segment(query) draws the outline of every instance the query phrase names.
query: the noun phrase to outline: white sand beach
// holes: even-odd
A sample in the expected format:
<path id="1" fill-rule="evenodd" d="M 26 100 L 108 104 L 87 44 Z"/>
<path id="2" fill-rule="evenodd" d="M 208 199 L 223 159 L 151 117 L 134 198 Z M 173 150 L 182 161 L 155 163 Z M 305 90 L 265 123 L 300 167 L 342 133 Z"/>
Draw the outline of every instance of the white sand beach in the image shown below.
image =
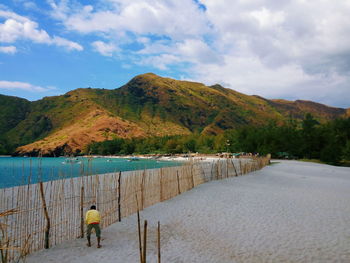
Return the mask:
<path id="1" fill-rule="evenodd" d="M 157 262 L 156 235 L 156 225 L 159 220 L 161 224 L 161 244 L 162 262 L 279 262 L 350 262 L 350 168 L 338 167 L 320 164 L 292 161 L 280 161 L 261 170 L 242 177 L 235 177 L 203 184 L 174 198 L 147 208 L 141 212 L 141 220 L 148 220 L 147 262 Z M 137 223 L 135 214 L 102 230 L 102 248 L 96 249 L 96 238 L 92 236 L 93 246 L 87 248 L 85 239 L 73 240 L 49 249 L 40 251 L 27 257 L 27 262 L 68 262 L 90 262 L 113 263 L 139 262 Z"/>

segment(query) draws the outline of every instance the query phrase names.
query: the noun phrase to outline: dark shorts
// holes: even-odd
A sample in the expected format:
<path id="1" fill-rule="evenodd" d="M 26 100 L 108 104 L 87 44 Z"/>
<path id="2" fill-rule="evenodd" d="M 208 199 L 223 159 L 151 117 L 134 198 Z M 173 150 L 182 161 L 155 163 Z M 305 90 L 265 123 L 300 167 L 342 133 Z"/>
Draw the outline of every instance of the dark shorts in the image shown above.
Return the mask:
<path id="1" fill-rule="evenodd" d="M 101 230 L 99 224 L 89 224 L 87 227 L 87 237 L 90 237 L 91 236 L 91 232 L 94 227 L 95 231 L 97 237 L 101 237 Z"/>

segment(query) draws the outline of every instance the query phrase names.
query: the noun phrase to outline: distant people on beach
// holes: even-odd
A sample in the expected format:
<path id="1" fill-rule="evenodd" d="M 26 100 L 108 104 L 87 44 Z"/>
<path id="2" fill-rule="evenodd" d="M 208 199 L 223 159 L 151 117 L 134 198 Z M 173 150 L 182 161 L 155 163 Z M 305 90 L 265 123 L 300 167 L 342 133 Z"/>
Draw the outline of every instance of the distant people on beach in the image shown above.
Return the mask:
<path id="1" fill-rule="evenodd" d="M 95 229 L 95 231 L 97 239 L 97 248 L 100 248 L 101 246 L 100 241 L 101 243 L 101 232 L 100 223 L 101 219 L 99 211 L 96 210 L 96 207 L 97 206 L 93 205 L 89 208 L 91 209 L 87 211 L 85 220 L 87 225 L 87 242 L 88 240 L 87 246 L 90 247 L 91 247 L 91 233 L 92 229 Z"/>

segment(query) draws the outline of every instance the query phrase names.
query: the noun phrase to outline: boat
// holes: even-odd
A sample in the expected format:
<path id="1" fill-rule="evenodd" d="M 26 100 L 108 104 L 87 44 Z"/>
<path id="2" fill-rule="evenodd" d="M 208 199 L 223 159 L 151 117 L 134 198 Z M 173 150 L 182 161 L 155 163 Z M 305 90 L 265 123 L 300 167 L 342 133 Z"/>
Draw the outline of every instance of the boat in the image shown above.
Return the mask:
<path id="1" fill-rule="evenodd" d="M 127 161 L 138 161 L 141 159 L 137 157 L 131 157 L 127 159 L 129 160 Z"/>
<path id="2" fill-rule="evenodd" d="M 66 158 L 64 162 L 61 163 L 64 164 L 76 164 L 74 163 L 78 164 L 81 164 L 81 161 L 76 157 L 68 157 L 70 158 Z"/>

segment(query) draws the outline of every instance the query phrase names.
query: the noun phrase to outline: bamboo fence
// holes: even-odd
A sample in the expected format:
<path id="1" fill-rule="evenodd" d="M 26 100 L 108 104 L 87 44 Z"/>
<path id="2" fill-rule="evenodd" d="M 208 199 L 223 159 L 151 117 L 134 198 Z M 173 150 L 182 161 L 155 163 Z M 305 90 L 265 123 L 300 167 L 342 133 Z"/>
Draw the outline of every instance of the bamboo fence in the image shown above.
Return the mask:
<path id="1" fill-rule="evenodd" d="M 240 176 L 261 169 L 269 163 L 269 156 L 266 157 L 256 157 L 233 159 L 228 158 L 210 162 L 198 162 L 192 161 L 181 166 L 130 172 L 122 172 L 98 175 L 85 175 L 75 178 L 69 178 L 52 181 L 9 188 L 0 189 L 0 224 L 2 232 L 0 232 L 0 251 L 2 256 L 6 252 L 7 262 L 13 261 L 35 251 L 53 246 L 85 235 L 84 215 L 91 205 L 96 205 L 102 216 L 101 228 L 106 227 L 136 212 L 154 204 L 170 199 L 198 185 L 209 181 L 222 179 L 235 176 Z M 12 211 L 10 214 L 5 211 Z"/>

